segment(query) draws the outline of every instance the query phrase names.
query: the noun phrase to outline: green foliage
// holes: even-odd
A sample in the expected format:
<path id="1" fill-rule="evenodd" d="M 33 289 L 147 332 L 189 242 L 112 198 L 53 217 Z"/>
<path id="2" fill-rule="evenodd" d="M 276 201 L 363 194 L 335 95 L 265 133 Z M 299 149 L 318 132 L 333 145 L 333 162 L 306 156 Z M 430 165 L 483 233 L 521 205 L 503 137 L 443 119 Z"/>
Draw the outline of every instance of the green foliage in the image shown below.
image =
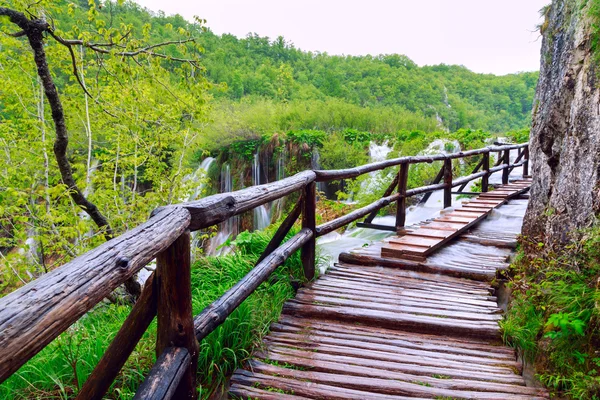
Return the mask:
<path id="1" fill-rule="evenodd" d="M 251 161 L 259 146 L 261 145 L 262 141 L 261 139 L 257 139 L 253 140 L 248 140 L 235 142 L 229 145 L 229 152 L 236 156 L 248 161 Z"/>
<path id="2" fill-rule="evenodd" d="M 322 145 L 321 168 L 326 169 L 338 169 L 349 168 L 368 163 L 369 159 L 367 150 L 368 142 L 354 140 L 350 142 L 347 138 L 347 132 L 335 133 L 328 135 L 327 139 Z"/>
<path id="3" fill-rule="evenodd" d="M 533 96 L 538 75 L 534 72 L 497 76 L 474 73 L 463 67 L 444 65 L 420 67 L 403 55 L 355 56 L 333 56 L 323 53 L 304 52 L 282 38 L 273 41 L 253 33 L 242 39 L 228 34 L 218 36 L 209 31 L 201 36 L 201 42 L 206 51 L 205 62 L 208 78 L 214 83 L 226 83 L 227 89 L 214 92 L 216 97 L 236 100 L 242 97 L 257 97 L 290 101 L 336 98 L 346 103 L 366 108 L 381 107 L 396 107 L 432 118 L 440 117 L 445 127 L 451 130 L 463 128 L 480 128 L 494 132 L 498 132 L 521 128 L 529 124 Z"/>
<path id="4" fill-rule="evenodd" d="M 600 342 L 600 314 L 598 306 L 600 299 L 598 280 L 600 276 L 600 227 L 594 227 L 579 233 L 581 238 L 557 252 L 529 243 L 525 237 L 523 243 L 543 254 L 535 258 L 520 256 L 511 268 L 512 277 L 509 284 L 513 291 L 513 300 L 502 324 L 506 341 L 521 350 L 528 359 L 534 360 L 539 377 L 546 384 L 561 393 L 575 399 L 598 399 L 600 391 L 600 359 L 597 355 L 597 347 Z"/>
<path id="5" fill-rule="evenodd" d="M 370 132 L 362 132 L 352 128 L 347 128 L 342 132 L 344 140 L 349 144 L 353 144 L 357 143 L 358 144 L 367 145 L 372 140 L 372 136 Z"/>
<path id="6" fill-rule="evenodd" d="M 301 129 L 303 130 L 293 130 L 287 132 L 287 138 L 292 142 L 301 145 L 305 144 L 312 148 L 319 148 L 323 147 L 323 143 L 327 136 L 326 132 L 318 130 Z"/>

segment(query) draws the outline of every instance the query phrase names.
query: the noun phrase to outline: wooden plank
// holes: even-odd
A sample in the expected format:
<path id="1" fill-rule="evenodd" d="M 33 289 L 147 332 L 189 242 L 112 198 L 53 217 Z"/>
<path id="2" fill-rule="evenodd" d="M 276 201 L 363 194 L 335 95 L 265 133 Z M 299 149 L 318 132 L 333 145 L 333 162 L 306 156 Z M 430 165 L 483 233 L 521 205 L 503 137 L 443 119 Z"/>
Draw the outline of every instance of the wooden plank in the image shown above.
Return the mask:
<path id="1" fill-rule="evenodd" d="M 191 358 L 186 348 L 167 348 L 159 357 L 148 375 L 134 396 L 134 400 L 168 400 L 175 397 L 176 390 L 183 378 L 191 363 Z"/>
<path id="2" fill-rule="evenodd" d="M 408 232 L 407 235 L 428 238 L 437 238 L 444 239 L 448 237 L 451 233 L 447 231 L 443 231 L 434 229 L 427 229 L 425 225 L 423 228 L 416 229 Z"/>
<path id="3" fill-rule="evenodd" d="M 470 269 L 454 266 L 429 264 L 422 262 L 401 259 L 390 257 L 369 255 L 369 256 L 356 253 L 341 252 L 338 259 L 342 262 L 375 266 L 383 266 L 393 268 L 399 268 L 414 271 L 444 274 L 452 277 L 467 278 L 483 281 L 490 281 L 496 277 L 496 271 L 477 269 L 479 270 Z"/>
<path id="4" fill-rule="evenodd" d="M 156 353 L 158 358 L 170 348 L 182 348 L 187 350 L 188 362 L 187 369 L 183 372 L 178 385 L 175 385 L 174 398 L 197 400 L 196 375 L 199 347 L 194 332 L 191 286 L 191 256 L 190 249 L 191 239 L 190 232 L 186 231 L 168 248 L 156 257 L 157 266 L 156 270 L 157 290 L 157 328 Z"/>
<path id="5" fill-rule="evenodd" d="M 394 313 L 381 311 L 356 309 L 348 307 L 328 307 L 313 305 L 296 304 L 289 302 L 284 305 L 283 312 L 287 314 L 330 319 L 341 321 L 355 321 L 391 328 L 430 333 L 443 333 L 448 335 L 467 336 L 473 336 L 497 340 L 501 338 L 499 328 L 496 323 L 476 323 L 453 319 L 419 316 L 415 316 L 410 314 Z"/>
<path id="6" fill-rule="evenodd" d="M 412 400 L 409 398 L 396 396 L 392 397 L 385 395 L 355 390 L 350 389 L 333 385 L 326 385 L 304 380 L 300 380 L 277 377 L 241 370 L 237 370 L 231 379 L 232 384 L 248 387 L 254 387 L 292 392 L 296 395 L 305 396 L 311 399 L 328 400 L 362 400 L 366 399 L 379 400 Z"/>
<path id="7" fill-rule="evenodd" d="M 323 372 L 305 371 L 284 368 L 255 361 L 251 361 L 249 367 L 260 374 L 269 374 L 262 377 L 271 376 L 273 380 L 284 377 L 316 383 L 332 385 L 340 385 L 346 388 L 365 391 L 369 393 L 378 393 L 396 396 L 406 396 L 426 398 L 439 397 L 461 398 L 496 399 L 508 400 L 517 398 L 522 399 L 533 399 L 538 398 L 531 394 L 540 391 L 524 387 L 515 387 L 515 390 L 525 391 L 527 395 L 499 392 L 471 391 L 467 389 L 449 389 L 408 382 L 400 382 L 396 380 L 325 373 Z"/>
<path id="8" fill-rule="evenodd" d="M 495 358 L 510 361 L 515 361 L 515 351 L 507 347 L 501 346 L 494 346 L 476 341 L 462 341 L 450 336 L 428 336 L 394 330 L 387 330 L 359 325 L 350 331 L 347 324 L 339 324 L 327 321 L 291 318 L 284 320 L 279 323 L 272 324 L 271 330 L 275 332 L 294 332 L 300 334 L 313 334 L 335 338 L 350 339 L 383 344 L 391 344 L 402 347 L 437 352 L 478 356 L 482 357 Z"/>
<path id="9" fill-rule="evenodd" d="M 311 346 L 310 343 L 300 342 L 291 345 L 283 343 L 279 343 L 266 339 L 264 342 L 270 351 L 286 354 L 288 354 L 290 349 L 302 351 L 312 351 L 319 354 L 326 354 L 338 357 L 354 357 L 369 360 L 397 363 L 410 364 L 418 366 L 422 366 L 438 368 L 454 368 L 466 371 L 475 371 L 497 375 L 514 376 L 514 371 L 508 367 L 476 364 L 460 362 L 449 360 L 442 360 L 430 358 L 407 355 L 400 356 L 383 351 L 353 348 L 349 347 L 333 345 L 327 345 Z"/>
<path id="10" fill-rule="evenodd" d="M 375 367 L 368 367 L 357 365 L 342 364 L 335 362 L 320 360 L 316 362 L 309 358 L 289 356 L 276 354 L 275 358 L 279 362 L 300 367 L 304 370 L 322 372 L 330 374 L 338 374 L 356 376 L 359 380 L 363 377 L 387 379 L 395 381 L 419 384 L 430 387 L 457 390 L 469 390 L 485 392 L 495 392 L 528 395 L 533 396 L 539 394 L 540 389 L 517 385 L 487 382 L 480 382 L 467 379 L 463 380 L 450 378 L 444 379 L 387 370 Z M 255 371 L 283 376 L 287 375 L 280 367 L 257 361 L 251 361 L 249 366 Z M 290 377 L 296 377 L 293 369 L 287 369 Z"/>
<path id="11" fill-rule="evenodd" d="M 397 239 L 391 239 L 389 243 L 411 246 L 423 247 L 428 248 L 434 245 L 439 243 L 442 238 L 425 238 L 414 235 L 408 234 Z"/>
<path id="12" fill-rule="evenodd" d="M 260 400 L 309 400 L 309 398 L 300 396 L 277 392 L 270 390 L 264 390 L 251 386 L 246 386 L 238 384 L 232 384 L 229 389 L 229 394 L 237 397 L 245 399 Z"/>
<path id="13" fill-rule="evenodd" d="M 423 344 L 430 344 L 448 346 L 462 350 L 467 349 L 476 349 L 486 353 L 501 353 L 515 360 L 515 350 L 501 345 L 495 345 L 484 339 L 476 338 L 460 338 L 443 335 L 436 335 L 410 332 L 406 332 L 399 330 L 389 329 L 361 324 L 353 324 L 351 332 L 360 335 L 395 340 L 410 340 L 416 343 Z M 300 328 L 304 331 L 311 330 L 340 332 L 349 333 L 348 324 L 340 322 L 325 320 L 300 318 L 284 315 L 280 317 L 279 323 Z"/>
<path id="14" fill-rule="evenodd" d="M 496 374 L 455 368 L 437 367 L 418 365 L 407 363 L 400 359 L 395 361 L 385 361 L 338 355 L 331 355 L 324 353 L 290 349 L 286 349 L 286 354 L 268 350 L 258 353 L 257 357 L 261 359 L 292 364 L 299 358 L 311 360 L 317 363 L 326 362 L 340 363 L 337 365 L 354 365 L 377 368 L 387 371 L 400 372 L 409 374 L 431 376 L 441 376 L 458 379 L 465 379 L 476 381 L 504 383 L 524 386 L 523 378 L 517 376 L 513 376 L 506 374 Z"/>
<path id="15" fill-rule="evenodd" d="M 468 224 L 473 222 L 477 220 L 477 217 L 473 216 L 474 217 L 466 217 L 454 216 L 452 212 L 451 214 L 446 214 L 445 216 L 441 217 L 435 219 L 435 221 L 441 221 L 446 222 Z"/>
<path id="16" fill-rule="evenodd" d="M 316 183 L 313 181 L 304 188 L 302 199 L 302 228 L 308 230 L 312 233 L 311 237 L 305 242 L 301 249 L 301 260 L 303 265 L 304 275 L 308 281 L 314 279 L 315 275 L 316 238 L 316 194 Z"/>

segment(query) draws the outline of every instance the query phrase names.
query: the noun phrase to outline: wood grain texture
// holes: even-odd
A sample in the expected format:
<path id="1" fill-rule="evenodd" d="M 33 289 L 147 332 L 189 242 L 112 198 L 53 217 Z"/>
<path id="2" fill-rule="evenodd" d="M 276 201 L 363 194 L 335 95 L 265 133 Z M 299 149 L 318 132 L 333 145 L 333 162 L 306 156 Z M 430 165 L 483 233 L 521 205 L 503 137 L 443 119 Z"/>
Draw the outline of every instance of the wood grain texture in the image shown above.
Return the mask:
<path id="1" fill-rule="evenodd" d="M 316 174 L 312 171 L 303 171 L 291 177 L 280 180 L 269 184 L 254 186 L 237 191 L 210 196 L 200 200 L 181 204 L 175 206 L 159 207 L 153 213 L 158 212 L 164 208 L 183 207 L 189 211 L 191 216 L 190 230 L 193 231 L 213 226 L 230 218 L 300 190 L 310 183 L 314 182 Z"/>
<path id="2" fill-rule="evenodd" d="M 186 372 L 189 368 L 191 358 L 186 348 L 166 348 L 159 357 L 148 375 L 134 396 L 134 400 L 160 400 L 179 399 L 176 395 L 176 391 Z"/>
<path id="3" fill-rule="evenodd" d="M 23 287 L 0 299 L 0 346 L 3 350 L 0 354 L 0 382 L 3 381 L 78 319 L 165 249 L 187 229 L 190 221 L 190 214 L 185 208 L 173 207 L 155 214 L 150 220 L 68 263 L 44 275 Z"/>
<path id="4" fill-rule="evenodd" d="M 90 375 L 77 395 L 77 399 L 82 400 L 100 400 L 110 387 L 128 358 L 154 318 L 156 314 L 156 303 L 157 295 L 155 287 L 155 274 L 153 273 L 148 279 L 145 284 L 141 294 L 119 331 Z"/>
<path id="5" fill-rule="evenodd" d="M 157 255 L 156 279 L 157 283 L 157 331 L 156 352 L 157 358 L 169 348 L 183 348 L 187 350 L 189 357 L 189 363 L 174 393 L 174 398 L 194 400 L 198 397 L 196 386 L 196 375 L 199 347 L 194 332 L 191 286 L 191 257 L 190 248 L 191 238 L 190 233 L 187 229 L 183 234 L 164 251 Z"/>
<path id="6" fill-rule="evenodd" d="M 316 182 L 312 182 L 304 188 L 302 200 L 302 229 L 311 231 L 311 236 L 304 244 L 301 249 L 301 259 L 303 267 L 305 279 L 309 281 L 314 279 L 316 273 L 315 269 L 316 259 L 316 240 L 317 236 L 316 223 Z"/>

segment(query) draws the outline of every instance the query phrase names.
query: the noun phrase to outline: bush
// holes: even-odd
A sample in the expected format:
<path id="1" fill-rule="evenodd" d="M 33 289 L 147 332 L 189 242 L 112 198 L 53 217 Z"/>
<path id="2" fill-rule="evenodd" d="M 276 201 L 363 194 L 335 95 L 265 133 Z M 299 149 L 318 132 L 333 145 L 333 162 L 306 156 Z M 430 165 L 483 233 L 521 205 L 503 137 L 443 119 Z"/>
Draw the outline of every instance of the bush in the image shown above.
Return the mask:
<path id="1" fill-rule="evenodd" d="M 513 291 L 513 300 L 502 324 L 506 342 L 515 347 L 528 359 L 533 361 L 540 380 L 558 393 L 576 399 L 600 399 L 600 354 L 598 350 L 600 343 L 600 292 L 599 288 L 600 266 L 600 227 L 595 227 L 579 233 L 581 237 L 558 252 L 546 251 L 541 244 L 533 243 L 524 237 L 521 242 L 530 247 L 538 247 L 539 257 L 526 257 L 521 255 L 511 267 L 509 286 Z"/>

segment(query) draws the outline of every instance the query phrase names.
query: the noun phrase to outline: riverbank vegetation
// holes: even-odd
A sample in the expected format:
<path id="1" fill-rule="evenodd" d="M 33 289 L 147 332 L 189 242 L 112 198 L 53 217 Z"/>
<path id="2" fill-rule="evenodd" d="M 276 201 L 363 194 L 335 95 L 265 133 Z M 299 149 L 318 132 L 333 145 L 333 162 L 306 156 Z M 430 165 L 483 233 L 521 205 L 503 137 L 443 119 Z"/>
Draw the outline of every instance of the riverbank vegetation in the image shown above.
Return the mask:
<path id="1" fill-rule="evenodd" d="M 570 245 L 556 249 L 545 249 L 543 245 L 522 237 L 523 246 L 535 247 L 530 253 L 537 255 L 528 257 L 522 253 L 513 264 L 510 271 L 509 287 L 512 292 L 513 299 L 502 325 L 506 342 L 519 350 L 525 360 L 533 365 L 537 378 L 557 394 L 575 399 L 600 399 L 600 280 L 600 228 L 596 226 L 578 233 Z"/>

